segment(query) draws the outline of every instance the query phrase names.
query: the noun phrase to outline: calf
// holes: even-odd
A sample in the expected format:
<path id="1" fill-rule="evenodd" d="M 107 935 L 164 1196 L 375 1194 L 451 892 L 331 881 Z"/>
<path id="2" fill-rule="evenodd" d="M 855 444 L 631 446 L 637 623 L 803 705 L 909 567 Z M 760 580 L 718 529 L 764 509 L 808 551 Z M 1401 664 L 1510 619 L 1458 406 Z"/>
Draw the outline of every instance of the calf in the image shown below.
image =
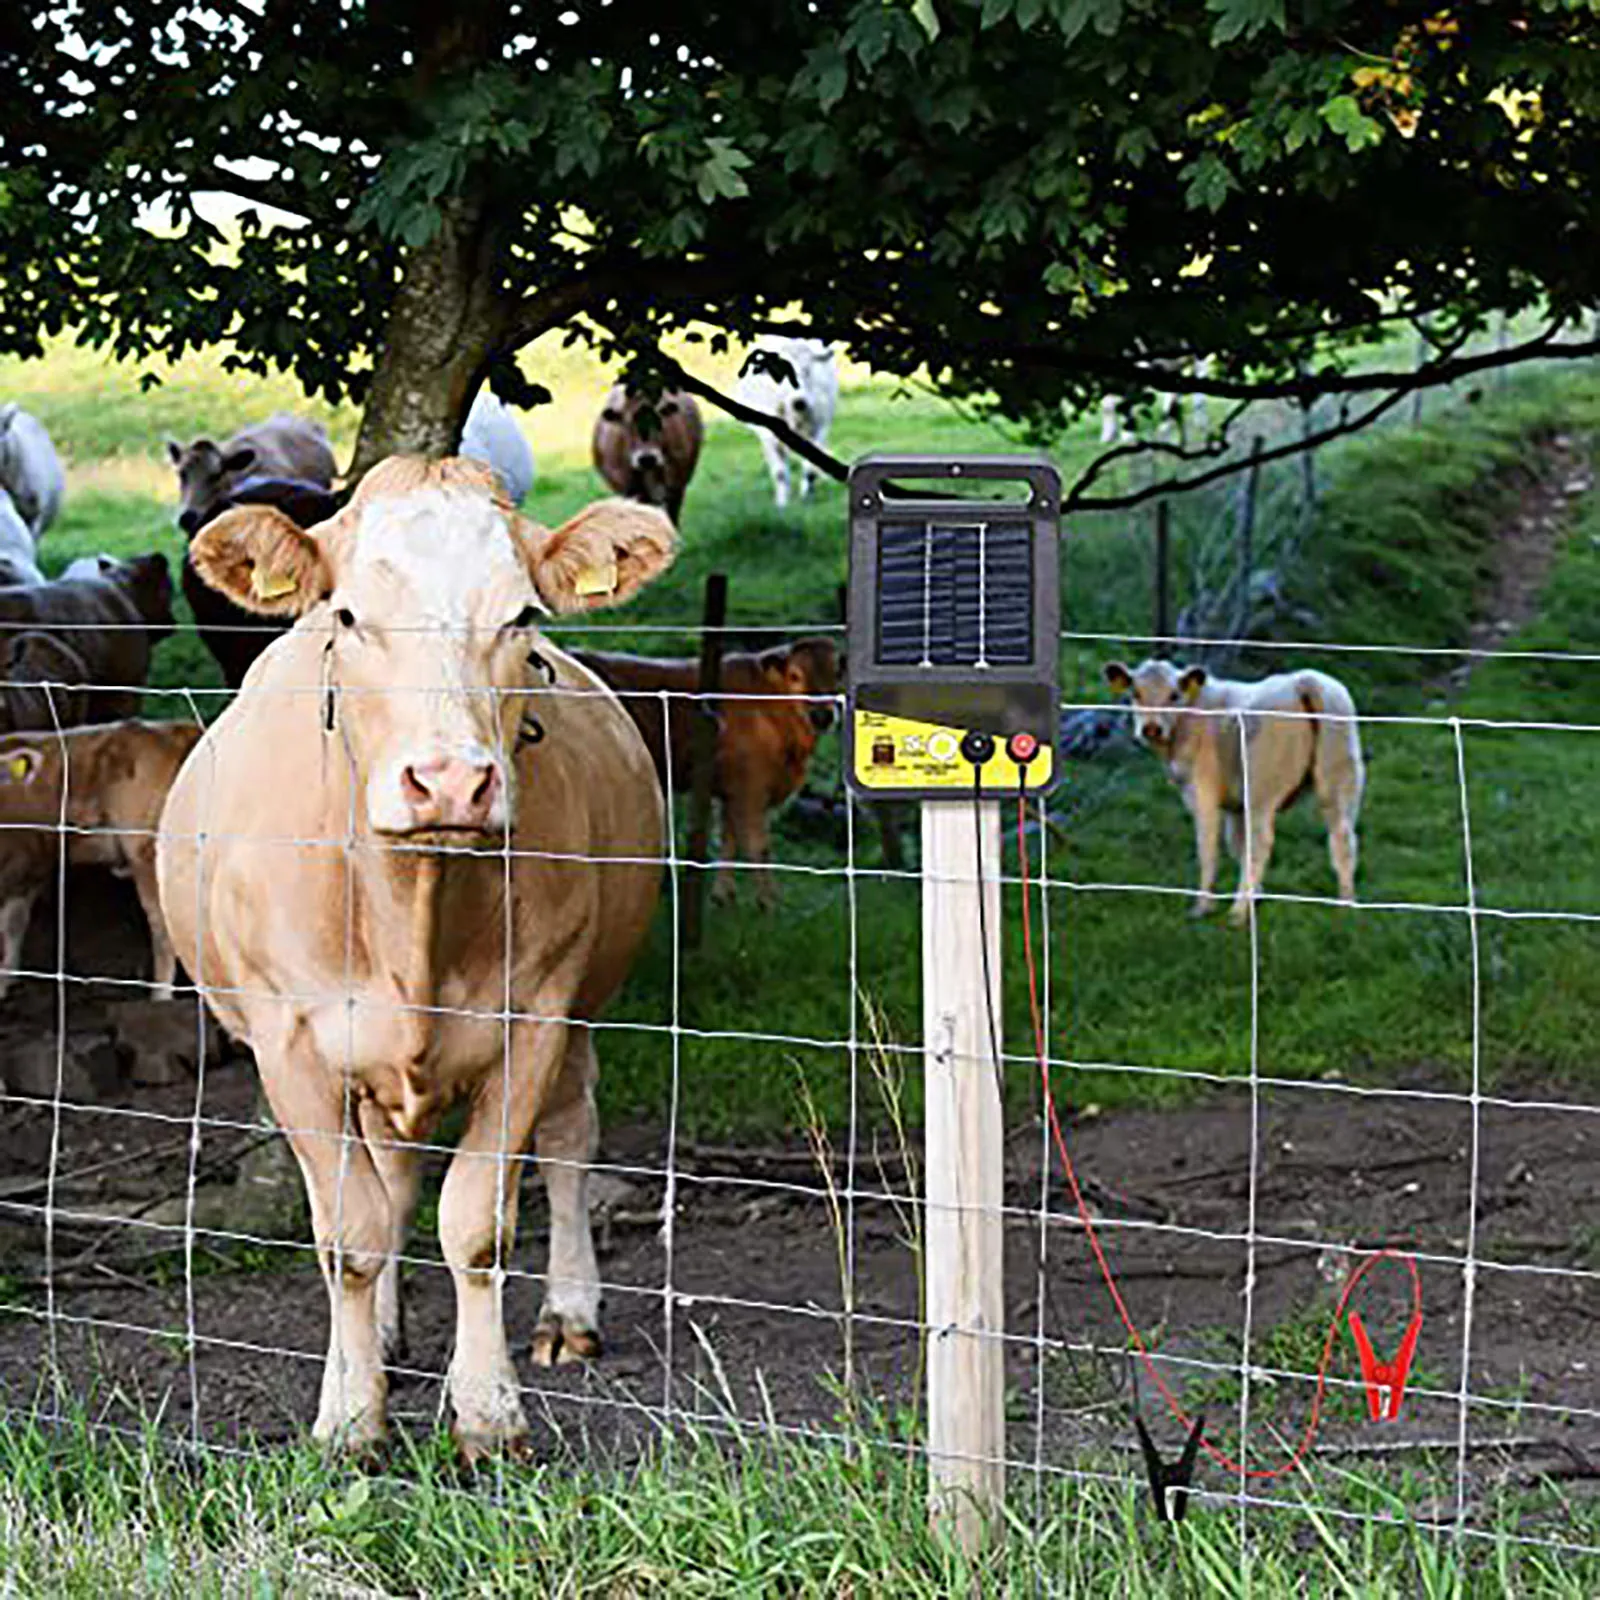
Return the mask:
<path id="1" fill-rule="evenodd" d="M 250 666 L 275 638 L 288 629 L 288 622 L 246 611 L 201 579 L 194 566 L 192 555 L 187 549 L 180 575 L 181 587 L 195 618 L 198 635 L 219 666 L 228 688 L 239 689 Z M 242 480 L 233 490 L 210 504 L 197 525 L 197 532 L 233 506 L 270 506 L 282 511 L 298 528 L 310 528 L 332 517 L 338 509 L 338 499 L 324 487 L 302 480 L 253 476 Z"/>
<path id="2" fill-rule="evenodd" d="M 10 494 L 0 486 L 0 587 L 41 583 L 45 581 L 35 557 L 35 540 L 33 532 L 18 510 Z"/>
<path id="3" fill-rule="evenodd" d="M 190 537 L 208 520 L 217 514 L 241 482 L 248 476 L 301 480 L 326 491 L 332 484 L 336 463 L 321 425 L 280 411 L 262 422 L 243 428 L 219 445 L 204 436 L 185 446 L 168 437 L 165 450 L 179 478 L 180 506 L 176 521 Z"/>
<path id="4" fill-rule="evenodd" d="M 531 490 L 535 476 L 534 458 L 526 439 L 511 412 L 486 386 L 481 389 L 473 401 L 465 425 L 459 450 L 459 456 L 483 461 L 493 469 L 500 488 L 512 505 L 519 506 Z"/>
<path id="5" fill-rule="evenodd" d="M 741 369 L 735 396 L 746 404 L 780 419 L 798 434 L 820 447 L 825 443 L 837 405 L 839 382 L 835 352 L 824 341 L 766 336 L 757 340 Z M 767 428 L 751 425 L 758 435 L 772 483 L 776 506 L 782 508 L 788 504 L 790 479 L 790 449 Z M 801 460 L 799 492 L 802 498 L 809 495 L 819 473 L 809 461 Z"/>
<path id="6" fill-rule="evenodd" d="M 754 864 L 759 902 L 769 908 L 776 898 L 769 865 L 768 813 L 791 797 L 802 784 L 821 732 L 832 725 L 840 664 L 833 644 L 825 638 L 806 638 L 756 654 L 733 652 L 722 657 L 719 693 L 711 709 L 717 721 L 713 791 L 721 805 L 725 833 L 723 866 L 716 879 L 718 896 L 730 894 L 734 886 L 726 855 Z M 670 775 L 674 789 L 687 790 L 692 776 L 692 731 L 701 671 L 696 659 L 662 659 L 579 651 L 573 654 L 616 692 L 642 733 L 664 788 Z M 663 715 L 662 690 L 670 692 Z"/>
<path id="7" fill-rule="evenodd" d="M 35 585 L 0 590 L 0 731 L 116 721 L 136 715 L 154 646 L 173 632 L 172 583 L 165 555 L 154 553 L 122 562 L 99 558 L 97 573 Z"/>
<path id="8" fill-rule="evenodd" d="M 686 488 L 694 472 L 702 445 L 704 425 L 693 397 L 678 391 L 666 391 L 656 400 L 619 384 L 612 390 L 595 425 L 592 441 L 593 462 L 602 479 L 618 493 L 665 510 L 674 523 L 678 522 Z"/>
<path id="9" fill-rule="evenodd" d="M 55 519 L 65 490 L 64 469 L 44 424 L 14 402 L 0 407 L 0 486 L 7 491 L 35 540 L 42 535 Z"/>
<path id="10" fill-rule="evenodd" d="M 132 879 L 150 930 L 154 998 L 170 999 L 176 963 L 159 902 L 156 877 L 156 834 L 169 788 L 202 730 L 189 724 L 127 721 L 18 740 L 16 736 L 0 738 L 0 997 L 6 993 L 21 962 L 23 941 L 35 901 L 56 876 L 63 848 L 68 866 L 108 867 L 114 875 Z"/>
<path id="11" fill-rule="evenodd" d="M 1116 692 L 1129 694 L 1136 737 L 1163 760 L 1195 822 L 1200 887 L 1192 910 L 1197 917 L 1212 909 L 1219 824 L 1232 856 L 1243 861 L 1230 919 L 1237 925 L 1248 918 L 1272 852 L 1277 814 L 1309 788 L 1314 788 L 1328 832 L 1330 853 L 1342 901 L 1353 902 L 1357 847 L 1356 829 L 1364 785 L 1364 768 L 1354 703 L 1347 689 L 1333 677 L 1311 670 L 1276 675 L 1254 683 L 1213 678 L 1200 666 L 1181 667 L 1164 660 L 1147 660 L 1134 670 L 1114 661 L 1104 668 L 1105 679 Z"/>

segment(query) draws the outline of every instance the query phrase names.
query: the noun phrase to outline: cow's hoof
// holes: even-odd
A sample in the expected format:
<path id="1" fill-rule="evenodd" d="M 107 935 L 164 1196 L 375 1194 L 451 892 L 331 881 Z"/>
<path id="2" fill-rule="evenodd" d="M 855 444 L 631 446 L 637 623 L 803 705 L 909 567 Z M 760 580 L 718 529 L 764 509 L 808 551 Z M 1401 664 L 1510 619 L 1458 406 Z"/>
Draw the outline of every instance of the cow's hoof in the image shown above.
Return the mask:
<path id="1" fill-rule="evenodd" d="M 711 897 L 714 904 L 721 906 L 732 904 L 736 898 L 736 890 L 731 880 L 727 878 L 718 878 L 714 884 Z"/>
<path id="2" fill-rule="evenodd" d="M 552 1367 L 556 1365 L 597 1360 L 602 1355 L 602 1344 L 598 1331 L 581 1328 L 557 1315 L 541 1317 L 532 1340 L 531 1355 L 534 1365 L 542 1367 Z"/>
<path id="3" fill-rule="evenodd" d="M 1230 926 L 1236 929 L 1242 929 L 1249 925 L 1251 918 L 1251 912 L 1249 907 L 1231 910 L 1228 919 Z"/>
<path id="4" fill-rule="evenodd" d="M 460 1465 L 469 1473 L 496 1461 L 524 1464 L 534 1461 L 534 1447 L 531 1433 L 525 1428 L 515 1433 L 463 1428 L 458 1421 L 452 1428 L 451 1437 Z"/>
<path id="5" fill-rule="evenodd" d="M 1216 908 L 1211 900 L 1196 900 L 1191 904 L 1188 915 L 1192 920 L 1201 920 L 1208 916 Z"/>

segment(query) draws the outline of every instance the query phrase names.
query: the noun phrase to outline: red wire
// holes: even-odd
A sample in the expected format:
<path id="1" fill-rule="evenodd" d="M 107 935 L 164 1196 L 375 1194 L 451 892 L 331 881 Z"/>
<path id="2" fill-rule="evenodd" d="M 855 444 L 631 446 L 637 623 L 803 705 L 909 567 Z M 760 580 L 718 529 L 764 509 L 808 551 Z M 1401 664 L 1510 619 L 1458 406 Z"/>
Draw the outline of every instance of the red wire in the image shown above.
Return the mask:
<path id="1" fill-rule="evenodd" d="M 1023 936 L 1033 1030 L 1048 1122 L 1078 1214 L 1111 1299 L 1150 1378 L 1171 1411 L 1187 1432 L 1192 1429 L 1192 1420 L 1166 1382 L 1130 1314 L 1108 1262 L 1082 1192 L 1062 1131 L 1052 1091 L 1031 931 L 1029 858 L 1025 825 L 1025 800 L 1018 798 L 1017 832 L 1023 913 Z M 1224 1469 L 1251 1479 L 1272 1480 L 1298 1468 L 1317 1433 L 1335 1341 L 1350 1298 L 1366 1273 L 1384 1259 L 1403 1263 L 1411 1276 L 1413 1315 L 1420 1318 L 1422 1307 L 1420 1278 L 1413 1256 L 1385 1248 L 1369 1255 L 1348 1279 L 1329 1324 L 1318 1369 L 1310 1415 L 1298 1445 L 1282 1463 L 1270 1468 L 1252 1468 L 1230 1457 L 1202 1436 L 1199 1442 L 1209 1457 Z"/>

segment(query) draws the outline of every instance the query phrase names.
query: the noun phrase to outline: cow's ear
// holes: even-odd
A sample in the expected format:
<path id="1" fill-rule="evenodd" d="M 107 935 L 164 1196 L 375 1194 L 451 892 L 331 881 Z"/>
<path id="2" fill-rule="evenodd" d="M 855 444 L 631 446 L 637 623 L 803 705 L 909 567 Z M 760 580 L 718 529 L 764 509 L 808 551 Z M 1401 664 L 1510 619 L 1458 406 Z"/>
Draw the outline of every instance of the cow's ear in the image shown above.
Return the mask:
<path id="1" fill-rule="evenodd" d="M 183 458 L 183 448 L 175 438 L 168 436 L 164 440 L 166 453 L 171 464 L 175 467 L 179 466 Z"/>
<path id="2" fill-rule="evenodd" d="M 0 434 L 8 431 L 20 408 L 20 402 L 9 402 L 0 407 Z"/>
<path id="3" fill-rule="evenodd" d="M 37 775 L 43 763 L 43 754 L 38 748 L 31 746 L 11 746 L 0 751 L 0 786 L 12 786 L 31 783 Z"/>
<path id="4" fill-rule="evenodd" d="M 623 603 L 670 565 L 676 554 L 676 532 L 670 519 L 659 509 L 621 498 L 593 503 L 553 532 L 523 524 L 530 573 L 541 597 L 552 612 L 565 613 L 603 608 Z"/>
<path id="5" fill-rule="evenodd" d="M 230 453 L 221 460 L 221 471 L 231 474 L 242 472 L 252 465 L 257 459 L 257 451 L 252 447 L 243 447 Z"/>
<path id="6" fill-rule="evenodd" d="M 333 581 L 321 544 L 276 507 L 240 505 L 225 512 L 198 533 L 188 548 L 194 567 L 206 584 L 249 611 L 264 615 L 300 616 L 328 595 Z"/>
<path id="7" fill-rule="evenodd" d="M 1114 692 L 1121 693 L 1129 692 L 1133 685 L 1132 675 L 1127 667 L 1119 661 L 1111 661 L 1104 666 L 1103 673 L 1105 680 Z"/>
<path id="8" fill-rule="evenodd" d="M 1178 685 L 1181 694 L 1185 701 L 1192 703 L 1196 701 L 1208 680 L 1208 674 L 1205 668 L 1198 666 L 1192 666 L 1185 669 L 1179 676 Z"/>

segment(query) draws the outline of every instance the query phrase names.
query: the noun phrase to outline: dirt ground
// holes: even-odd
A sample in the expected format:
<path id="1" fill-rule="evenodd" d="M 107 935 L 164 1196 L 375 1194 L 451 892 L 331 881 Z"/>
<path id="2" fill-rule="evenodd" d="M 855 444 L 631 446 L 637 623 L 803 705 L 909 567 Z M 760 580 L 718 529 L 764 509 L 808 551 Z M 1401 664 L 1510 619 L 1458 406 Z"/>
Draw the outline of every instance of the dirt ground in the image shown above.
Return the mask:
<path id="1" fill-rule="evenodd" d="M 1574 1086 L 1527 1084 L 1477 1108 L 1422 1069 L 1409 1084 L 1367 1095 L 1319 1084 L 1260 1090 L 1251 1325 L 1251 1462 L 1277 1462 L 1305 1423 L 1314 1371 L 1349 1254 L 1387 1246 L 1419 1254 L 1425 1318 L 1410 1389 L 1398 1423 L 1368 1422 L 1349 1333 L 1335 1344 L 1333 1392 L 1315 1460 L 1345 1465 L 1400 1460 L 1453 1488 L 1464 1360 L 1473 1494 L 1547 1474 L 1581 1493 L 1600 1464 L 1600 1230 L 1592 1219 L 1600 1114 Z M 9 1411 L 34 1403 L 54 1352 L 68 1393 L 108 1422 L 159 1415 L 162 1428 L 187 1436 L 197 1393 L 200 1437 L 215 1442 L 288 1439 L 310 1424 L 326 1331 L 324 1294 L 300 1223 L 262 1232 L 234 1179 L 253 1144 L 254 1072 L 235 1056 L 206 1068 L 197 1172 L 207 1204 L 187 1277 L 181 1247 L 195 1078 L 142 1088 L 124 1082 L 55 1118 L 49 1100 L 12 1094 L 0 1103 L 0 1402 Z M 841 1269 L 851 1268 L 853 1387 L 883 1425 L 916 1394 L 920 1347 L 912 1175 L 897 1150 L 860 1151 L 852 1204 L 841 1162 L 830 1190 L 805 1148 L 679 1147 L 676 1218 L 669 1243 L 660 1222 L 667 1154 L 662 1126 L 606 1129 L 597 1183 L 606 1355 L 593 1369 L 534 1370 L 525 1358 L 538 1302 L 544 1227 L 542 1193 L 530 1174 L 507 1304 L 540 1440 L 626 1457 L 670 1415 L 826 1430 L 840 1419 L 846 1345 Z M 1251 1096 L 1244 1085 L 1187 1110 L 1127 1112 L 1070 1121 L 1067 1135 L 1120 1282 L 1168 1380 L 1209 1411 L 1208 1436 L 1236 1443 L 1250 1204 Z M 1040 1124 L 1029 1117 L 1010 1130 L 1006 1249 L 1010 1456 L 1073 1470 L 1135 1472 L 1126 1339 L 1055 1170 L 1042 1223 Z M 410 1245 L 407 1357 L 394 1375 L 392 1402 L 402 1424 L 423 1431 L 438 1417 L 453 1317 L 449 1280 L 425 1225 Z M 138 977 L 145 957 L 137 910 L 118 886 L 75 894 L 67 970 Z M 1355 1299 L 1381 1355 L 1398 1343 L 1409 1315 L 1409 1279 L 1392 1263 L 1371 1272 Z M 0 1020 L 0 1063 L 55 1031 L 56 985 L 40 980 L 13 991 Z M 93 1038 L 117 990 L 69 983 L 66 1021 L 75 1041 Z M 40 913 L 26 959 L 54 969 L 53 918 Z M 1177 1433 L 1146 1376 L 1136 1386 L 1158 1439 Z M 51 1148 L 55 1148 L 53 1289 L 44 1269 Z M 1470 1342 L 1462 1337 L 1468 1237 L 1477 1257 Z"/>

